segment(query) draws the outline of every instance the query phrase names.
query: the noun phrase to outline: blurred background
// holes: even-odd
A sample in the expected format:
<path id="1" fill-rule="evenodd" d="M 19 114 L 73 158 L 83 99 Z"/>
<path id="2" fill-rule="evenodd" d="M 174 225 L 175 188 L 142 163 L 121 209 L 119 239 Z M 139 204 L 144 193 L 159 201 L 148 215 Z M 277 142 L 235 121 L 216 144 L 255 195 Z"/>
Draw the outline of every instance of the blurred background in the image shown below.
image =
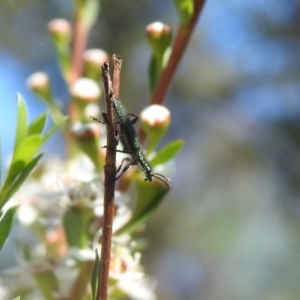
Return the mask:
<path id="1" fill-rule="evenodd" d="M 158 299 L 169 300 L 241 300 L 291 300 L 300 298 L 300 61 L 300 2 L 296 0 L 244 0 L 207 0 L 198 24 L 183 59 L 165 103 L 172 113 L 172 125 L 162 145 L 179 138 L 185 139 L 185 146 L 176 159 L 177 172 L 172 179 L 172 189 L 163 203 L 152 217 L 144 233 L 151 243 L 142 257 L 147 273 L 156 278 Z M 27 101 L 31 120 L 45 110 L 46 106 L 27 90 L 25 81 L 30 74 L 37 71 L 45 71 L 50 75 L 56 97 L 62 106 L 66 105 L 67 91 L 59 72 L 54 49 L 46 28 L 48 22 L 54 18 L 72 19 L 72 1 L 0 0 L 0 132 L 3 159 L 7 160 L 12 149 L 16 119 L 16 91 L 20 92 Z M 89 48 L 101 48 L 110 54 L 117 53 L 123 57 L 121 96 L 129 111 L 138 115 L 148 101 L 147 70 L 150 53 L 144 31 L 148 23 L 161 21 L 176 29 L 178 19 L 172 1 L 127 0 L 123 1 L 102 1 L 101 13 L 89 39 Z M 58 134 L 45 147 L 44 152 L 64 156 L 63 140 Z M 10 265 L 4 257 L 0 257 L 2 269 Z"/>

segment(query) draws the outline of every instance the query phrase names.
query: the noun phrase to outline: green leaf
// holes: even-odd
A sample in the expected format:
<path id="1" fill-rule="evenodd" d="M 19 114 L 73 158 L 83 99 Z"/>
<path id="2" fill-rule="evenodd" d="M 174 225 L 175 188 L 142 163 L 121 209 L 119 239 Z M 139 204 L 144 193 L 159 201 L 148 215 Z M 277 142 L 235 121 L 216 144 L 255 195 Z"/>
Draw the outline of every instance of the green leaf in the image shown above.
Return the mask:
<path id="1" fill-rule="evenodd" d="M 45 112 L 47 113 L 42 114 L 32 121 L 32 122 L 28 128 L 28 135 L 38 134 L 42 133 L 43 130 L 46 122 L 47 114 L 49 113 Z"/>
<path id="2" fill-rule="evenodd" d="M 43 154 L 39 154 L 38 156 L 33 159 L 28 164 L 23 170 L 18 173 L 16 177 L 12 180 L 6 181 L 7 183 L 0 192 L 0 207 L 4 207 L 3 206 L 13 195 L 20 187 L 32 170 L 36 165 Z"/>
<path id="3" fill-rule="evenodd" d="M 165 187 L 160 184 L 159 185 L 154 182 L 150 183 L 141 180 L 136 183 L 137 188 L 137 192 L 138 200 L 137 205 L 129 221 L 116 232 L 115 235 L 120 235 L 126 233 L 130 233 L 137 229 L 140 225 L 144 223 L 154 210 L 156 209 L 170 189 Z"/>
<path id="4" fill-rule="evenodd" d="M 56 124 L 50 128 L 45 135 L 33 133 L 42 130 L 43 125 L 45 122 L 46 114 L 42 114 L 42 115 L 35 119 L 29 127 L 29 132 L 32 134 L 22 139 L 24 140 L 19 143 L 17 148 L 15 149 L 10 166 L 9 170 L 7 171 L 7 175 L 0 191 L 0 207 L 2 207 L 9 199 L 20 187 L 26 178 L 32 170 L 42 156 L 41 154 L 37 156 L 36 155 L 39 149 L 47 138 L 49 138 L 52 133 L 68 119 L 68 117 L 64 117 Z"/>
<path id="5" fill-rule="evenodd" d="M 100 266 L 100 259 L 97 248 L 95 251 L 95 261 L 92 276 L 91 280 L 92 294 L 92 300 L 96 300 L 97 295 L 98 291 L 98 286 L 99 278 L 100 272 L 99 274 Z"/>
<path id="6" fill-rule="evenodd" d="M 153 167 L 160 164 L 164 164 L 165 163 L 171 159 L 179 152 L 183 145 L 184 144 L 184 140 L 180 139 L 172 142 L 159 151 L 154 158 L 150 160 L 150 163 L 152 166 Z"/>
<path id="7" fill-rule="evenodd" d="M 39 289 L 42 295 L 41 299 L 50 300 L 52 300 L 56 298 L 53 296 L 53 292 L 56 290 L 59 285 L 58 280 L 54 272 L 54 268 L 52 268 L 48 267 L 48 268 L 43 267 L 41 268 L 35 272 L 33 272 L 33 275 Z"/>
<path id="8" fill-rule="evenodd" d="M 77 247 L 81 249 L 87 247 L 89 240 L 87 230 L 88 223 L 92 217 L 92 209 L 78 206 L 70 206 L 63 216 L 63 225 L 66 238 L 67 242 L 70 247 Z"/>
<path id="9" fill-rule="evenodd" d="M 69 118 L 69 116 L 65 116 L 62 118 L 55 124 L 44 134 L 44 138 L 43 141 L 45 142 L 54 132 L 66 122 Z"/>
<path id="10" fill-rule="evenodd" d="M 38 150 L 42 144 L 44 138 L 40 135 L 31 135 L 25 139 L 15 152 L 13 156 L 12 161 L 5 180 L 0 193 L 0 205 L 4 205 L 4 201 L 8 200 L 6 195 L 8 191 L 11 187 L 12 183 L 14 183 L 16 179 L 30 163 Z"/>
<path id="11" fill-rule="evenodd" d="M 20 296 L 17 297 L 12 300 L 21 300 Z"/>
<path id="12" fill-rule="evenodd" d="M 68 245 L 72 247 L 84 248 L 86 242 L 84 238 L 85 236 L 85 232 L 83 228 L 83 224 L 81 216 L 81 212 L 79 208 L 75 207 L 69 207 L 69 208 L 65 213 L 63 217 L 63 224 L 64 230 Z"/>
<path id="13" fill-rule="evenodd" d="M 18 110 L 17 119 L 17 126 L 15 140 L 14 147 L 14 151 L 16 151 L 16 150 L 26 137 L 27 135 L 27 111 L 26 104 L 24 100 L 20 94 L 17 94 L 17 106 Z"/>
<path id="14" fill-rule="evenodd" d="M 16 214 L 18 207 L 16 206 L 9 208 L 1 218 L 0 221 L 0 233 L 1 231 L 0 238 L 0 250 L 1 250 L 8 236 L 10 231 Z"/>
<path id="15" fill-rule="evenodd" d="M 100 1 L 98 0 L 90 0 L 86 1 L 82 1 L 82 3 L 84 3 L 80 9 L 80 11 L 82 14 L 82 20 L 84 24 L 87 29 L 90 29 L 96 21 L 99 13 L 100 7 Z"/>
<path id="16" fill-rule="evenodd" d="M 10 168 L 8 172 L 7 180 L 13 180 L 16 175 L 23 169 L 21 168 L 25 168 L 26 166 L 32 159 L 41 146 L 43 142 L 43 136 L 41 135 L 32 135 L 27 137 L 14 153 L 12 161 Z"/>

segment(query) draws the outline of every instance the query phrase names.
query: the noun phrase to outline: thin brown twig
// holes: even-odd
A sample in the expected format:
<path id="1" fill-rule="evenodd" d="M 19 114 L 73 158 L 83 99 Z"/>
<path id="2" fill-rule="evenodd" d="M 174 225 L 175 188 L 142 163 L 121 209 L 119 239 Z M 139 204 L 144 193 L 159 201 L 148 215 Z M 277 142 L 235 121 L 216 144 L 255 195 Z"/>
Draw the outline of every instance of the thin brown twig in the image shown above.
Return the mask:
<path id="1" fill-rule="evenodd" d="M 190 22 L 187 26 L 181 26 L 178 31 L 175 38 L 170 58 L 166 67 L 163 71 L 159 79 L 159 81 L 155 89 L 150 102 L 152 104 L 162 104 L 166 95 L 174 75 L 177 67 L 184 52 L 186 48 L 191 35 L 197 22 L 200 13 L 203 7 L 205 0 L 194 0 L 194 12 Z"/>
<path id="2" fill-rule="evenodd" d="M 182 25 L 178 30 L 172 47 L 172 51 L 169 60 L 160 77 L 150 100 L 150 104 L 162 104 L 166 96 L 179 63 L 184 52 L 187 47 L 190 37 L 194 29 L 205 2 L 205 0 L 194 0 L 194 11 L 193 15 L 189 24 L 185 26 Z M 140 128 L 139 133 L 142 142 L 144 142 L 146 137 L 145 132 Z"/>
<path id="3" fill-rule="evenodd" d="M 122 63 L 122 59 L 120 55 L 114 54 L 113 57 L 113 81 L 112 83 L 113 87 L 114 97 L 118 98 L 120 93 L 120 76 Z"/>
<path id="4" fill-rule="evenodd" d="M 76 2 L 74 14 L 73 29 L 72 49 L 71 60 L 71 68 L 67 78 L 69 86 L 70 85 L 77 81 L 82 75 L 83 69 L 83 53 L 85 49 L 88 31 L 82 20 L 81 8 L 79 4 Z M 69 105 L 69 113 L 71 121 L 75 121 L 78 117 L 78 113 L 76 107 L 72 101 Z"/>
<path id="5" fill-rule="evenodd" d="M 97 300 L 107 300 L 109 271 L 111 252 L 112 229 L 114 214 L 114 195 L 115 185 L 116 169 L 115 165 L 116 159 L 116 155 L 115 126 L 113 112 L 113 95 L 112 84 L 109 72 L 109 67 L 108 63 L 104 63 L 102 67 L 102 75 L 104 86 L 107 111 L 107 145 L 106 160 L 104 168 L 105 179 L 104 204 L 104 216 L 102 234 L 102 243 L 101 254 L 100 271 L 98 285 Z"/>
<path id="6" fill-rule="evenodd" d="M 113 85 L 114 97 L 118 98 L 120 94 L 120 76 L 122 63 L 122 59 L 121 56 L 114 54 L 113 57 L 113 62 L 114 66 L 113 73 Z M 124 176 L 118 181 L 117 186 L 117 190 L 120 191 L 126 191 L 126 188 L 127 190 L 129 183 Z"/>
<path id="7" fill-rule="evenodd" d="M 72 60 L 70 78 L 69 77 L 70 82 L 68 83 L 73 83 L 82 75 L 83 63 L 83 58 L 82 60 L 84 49 L 85 51 L 86 45 L 87 35 L 88 31 L 82 20 L 80 9 L 81 9 L 80 5 L 77 4 L 75 8 L 74 19 L 73 37 L 72 46 Z"/>

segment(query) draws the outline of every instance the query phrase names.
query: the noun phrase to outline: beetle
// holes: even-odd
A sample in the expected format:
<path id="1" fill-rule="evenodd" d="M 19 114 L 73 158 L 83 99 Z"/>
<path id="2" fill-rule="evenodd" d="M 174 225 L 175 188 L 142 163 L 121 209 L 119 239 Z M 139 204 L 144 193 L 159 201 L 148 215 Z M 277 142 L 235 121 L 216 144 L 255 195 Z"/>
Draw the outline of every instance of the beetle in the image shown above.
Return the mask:
<path id="1" fill-rule="evenodd" d="M 121 101 L 117 98 L 113 98 L 113 104 L 116 120 L 117 131 L 118 138 L 121 142 L 123 146 L 123 150 L 115 150 L 118 152 L 124 153 L 129 155 L 131 157 L 124 157 L 120 165 L 117 170 L 118 173 L 122 168 L 124 163 L 128 162 L 121 172 L 116 178 L 116 180 L 120 178 L 131 166 L 136 165 L 143 171 L 146 177 L 145 180 L 146 181 L 152 182 L 152 178 L 155 177 L 161 181 L 169 188 L 171 187 L 169 183 L 169 179 L 162 174 L 154 173 L 153 172 L 150 164 L 143 153 L 142 148 L 141 142 L 137 134 L 133 125 L 137 122 L 138 118 L 136 115 L 128 113 Z M 107 123 L 92 117 L 93 120 L 106 124 Z M 104 121 L 106 121 L 106 115 L 107 114 L 103 113 L 103 117 Z"/>

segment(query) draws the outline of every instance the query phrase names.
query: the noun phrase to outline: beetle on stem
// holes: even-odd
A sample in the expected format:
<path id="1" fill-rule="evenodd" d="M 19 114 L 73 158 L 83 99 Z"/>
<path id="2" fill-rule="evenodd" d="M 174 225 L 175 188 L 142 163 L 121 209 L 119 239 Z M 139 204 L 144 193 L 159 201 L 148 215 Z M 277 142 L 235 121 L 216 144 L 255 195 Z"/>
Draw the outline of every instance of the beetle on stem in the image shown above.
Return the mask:
<path id="1" fill-rule="evenodd" d="M 119 138 L 123 146 L 123 150 L 117 150 L 117 152 L 125 153 L 130 155 L 130 157 L 125 157 L 122 161 L 121 165 L 118 167 L 117 172 L 122 170 L 120 174 L 116 177 L 116 180 L 120 178 L 131 166 L 136 165 L 144 172 L 146 177 L 145 180 L 146 181 L 152 182 L 152 178 L 155 177 L 161 181 L 169 188 L 171 187 L 169 183 L 170 180 L 163 175 L 157 173 L 153 173 L 152 169 L 150 164 L 143 153 L 141 143 L 139 138 L 133 126 L 139 118 L 132 114 L 128 113 L 119 99 L 115 98 L 113 100 L 113 104 L 117 120 L 116 121 L 118 138 Z M 103 124 L 106 123 L 93 117 L 90 117 L 94 120 Z M 124 162 L 128 162 L 128 164 L 122 169 Z M 105 122 L 105 116 L 105 112 L 103 116 Z M 131 120 L 130 117 L 134 117 Z"/>

